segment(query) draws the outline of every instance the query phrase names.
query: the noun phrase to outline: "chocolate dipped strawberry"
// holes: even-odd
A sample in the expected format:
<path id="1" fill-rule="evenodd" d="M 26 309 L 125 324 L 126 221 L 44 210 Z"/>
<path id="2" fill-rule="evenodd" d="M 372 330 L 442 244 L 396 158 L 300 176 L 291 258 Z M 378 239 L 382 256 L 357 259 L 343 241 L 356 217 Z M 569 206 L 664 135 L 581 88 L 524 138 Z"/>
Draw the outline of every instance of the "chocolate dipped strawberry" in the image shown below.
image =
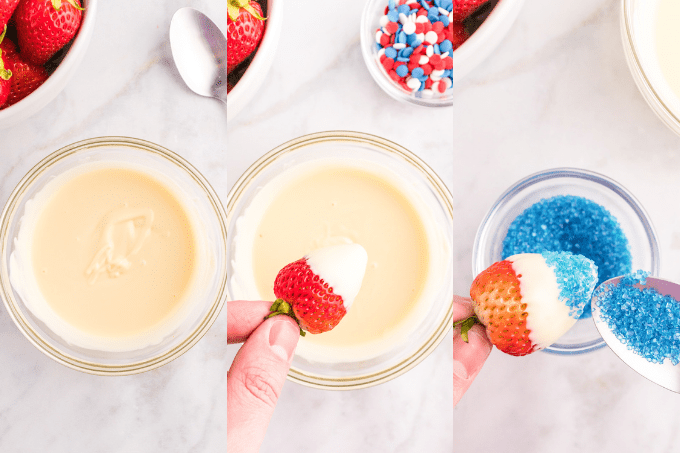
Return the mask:
<path id="1" fill-rule="evenodd" d="M 307 332 L 317 334 L 329 331 L 338 324 L 348 311 L 361 286 L 367 265 L 367 253 L 359 244 L 343 244 L 318 249 L 298 260 L 287 265 L 279 271 L 274 284 L 274 293 L 277 298 L 270 308 L 271 313 L 268 317 L 283 314 L 290 316 L 298 322 L 303 336 Z"/>
<path id="2" fill-rule="evenodd" d="M 511 355 L 522 356 L 545 348 L 555 342 L 575 324 L 589 301 L 598 279 L 597 268 L 592 261 L 582 256 L 564 252 L 544 252 L 540 254 L 519 254 L 495 263 L 478 275 L 469 289 L 476 317 L 461 321 L 461 332 L 465 340 L 469 328 L 477 321 L 484 325 L 491 342 L 500 350 Z"/>

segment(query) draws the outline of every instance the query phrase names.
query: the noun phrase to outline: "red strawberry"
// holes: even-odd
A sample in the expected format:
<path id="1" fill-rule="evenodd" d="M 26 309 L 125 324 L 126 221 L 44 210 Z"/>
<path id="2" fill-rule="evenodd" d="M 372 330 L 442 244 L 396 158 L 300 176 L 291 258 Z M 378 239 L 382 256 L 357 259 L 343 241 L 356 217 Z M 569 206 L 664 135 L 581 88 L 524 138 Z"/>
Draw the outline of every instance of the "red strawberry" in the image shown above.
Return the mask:
<path id="1" fill-rule="evenodd" d="M 47 80 L 48 75 L 45 69 L 41 66 L 37 66 L 24 62 L 19 55 L 10 51 L 4 52 L 4 54 L 8 56 L 11 62 L 13 68 L 13 72 L 11 80 L 11 87 L 9 96 L 4 104 L 0 109 L 8 107 L 18 102 L 33 92 Z M 11 48 L 13 44 L 7 47 Z M 1 45 L 0 48 L 5 49 Z"/>
<path id="2" fill-rule="evenodd" d="M 471 287 L 470 292 L 477 320 L 483 324 L 491 341 L 499 350 L 515 356 L 525 355 L 549 346 L 574 325 L 589 301 L 597 281 L 597 268 L 592 261 L 582 256 L 564 252 L 545 252 L 541 254 L 533 253 L 515 255 L 492 265 L 476 277 Z M 475 322 L 474 317 L 460 322 L 463 336 Z"/>
<path id="3" fill-rule="evenodd" d="M 9 96 L 11 89 L 13 71 L 12 73 L 13 63 L 6 55 L 3 55 L 3 49 L 2 44 L 6 31 L 7 26 L 4 26 L 1 34 L 0 35 L 0 107 L 1 109 Z"/>
<path id="4" fill-rule="evenodd" d="M 262 16 L 262 10 L 259 4 L 253 0 L 228 0 L 227 7 L 228 12 L 227 49 L 227 73 L 229 73 L 255 50 L 261 41 L 264 31 L 264 19 Z"/>
<path id="5" fill-rule="evenodd" d="M 24 60 L 35 65 L 42 65 L 73 38 L 76 34 L 81 23 L 83 7 L 82 9 L 78 0 L 51 0 L 21 0 L 14 14 L 19 47 Z"/>
<path id="6" fill-rule="evenodd" d="M 344 244 L 315 250 L 303 258 L 287 265 L 278 273 L 274 285 L 274 293 L 278 299 L 271 305 L 269 317 L 279 314 L 286 314 L 297 321 L 301 329 L 301 335 L 305 335 L 305 331 L 315 334 L 326 332 L 334 328 L 344 316 L 352 303 L 361 286 L 367 263 L 366 251 L 359 244 Z"/>
<path id="7" fill-rule="evenodd" d="M 16 7 L 20 0 L 0 0 L 0 30 L 4 29 L 4 28 L 8 23 Z"/>
<path id="8" fill-rule="evenodd" d="M 451 38 L 452 45 L 453 45 L 452 49 L 455 50 L 463 44 L 467 40 L 469 36 L 466 31 L 462 23 L 451 23 L 450 25 L 452 29 Z"/>
<path id="9" fill-rule="evenodd" d="M 489 0 L 453 0 L 453 8 L 452 12 L 453 16 L 453 22 L 461 22 L 470 15 L 476 10 L 483 4 Z"/>

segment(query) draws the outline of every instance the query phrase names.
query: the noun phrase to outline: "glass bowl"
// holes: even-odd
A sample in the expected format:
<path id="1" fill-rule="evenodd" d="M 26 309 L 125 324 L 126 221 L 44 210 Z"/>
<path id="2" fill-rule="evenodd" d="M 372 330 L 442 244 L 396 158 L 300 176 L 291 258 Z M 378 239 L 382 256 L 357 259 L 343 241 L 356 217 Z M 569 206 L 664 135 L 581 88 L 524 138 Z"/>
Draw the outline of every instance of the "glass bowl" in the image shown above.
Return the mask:
<path id="1" fill-rule="evenodd" d="M 680 135 L 680 99 L 674 92 L 662 74 L 655 44 L 655 23 L 657 8 L 659 1 L 639 0 L 622 0 L 620 27 L 624 52 L 630 71 L 637 86 L 644 99 L 660 119 L 673 131 Z"/>
<path id="2" fill-rule="evenodd" d="M 440 178 L 419 158 L 401 146 L 379 137 L 355 132 L 333 131 L 313 134 L 298 138 L 277 147 L 256 161 L 236 182 L 227 198 L 229 253 L 228 273 L 230 277 L 227 286 L 230 300 L 259 298 L 259 292 L 247 280 L 246 271 L 239 277 L 238 265 L 247 267 L 252 257 L 252 242 L 248 237 L 253 227 L 245 228 L 246 219 L 258 219 L 245 211 L 253 205 L 256 211 L 263 203 L 258 197 L 271 181 L 288 171 L 319 163 L 333 162 L 345 166 L 374 166 L 398 179 L 400 189 L 412 199 L 418 201 L 430 220 L 430 253 L 435 253 L 437 266 L 429 266 L 434 289 L 418 303 L 424 313 L 408 335 L 399 336 L 397 341 L 371 358 L 344 357 L 330 361 L 308 360 L 300 355 L 300 344 L 287 378 L 297 383 L 321 389 L 346 390 L 368 387 L 388 381 L 408 371 L 428 356 L 442 340 L 452 326 L 453 306 L 453 264 L 451 246 L 453 239 L 453 203 L 451 194 Z"/>
<path id="3" fill-rule="evenodd" d="M 502 194 L 488 212 L 478 229 L 473 248 L 472 259 L 473 275 L 477 275 L 492 264 L 502 259 L 502 243 L 513 220 L 526 209 L 542 199 L 562 195 L 570 195 L 584 197 L 606 208 L 618 221 L 629 242 L 632 259 L 632 270 L 642 269 L 650 272 L 652 276 L 658 275 L 660 258 L 657 238 L 650 219 L 638 201 L 624 188 L 614 181 L 602 175 L 585 170 L 568 168 L 556 168 L 533 174 L 519 181 Z M 601 337 L 591 317 L 578 320 L 574 326 L 554 344 L 544 351 L 560 354 L 575 354 L 589 352 L 605 346 L 605 342 Z"/>
<path id="4" fill-rule="evenodd" d="M 134 138 L 114 137 L 101 137 L 81 141 L 67 146 L 49 155 L 24 176 L 11 194 L 0 218 L 0 249 L 2 256 L 0 267 L 0 287 L 2 298 L 9 314 L 18 328 L 29 341 L 47 356 L 73 369 L 97 375 L 123 375 L 139 373 L 162 366 L 186 352 L 205 334 L 217 317 L 226 299 L 226 214 L 216 194 L 202 175 L 190 164 L 176 154 L 155 144 Z M 192 212 L 202 228 L 203 237 L 198 240 L 205 272 L 199 276 L 201 287 L 189 309 L 183 311 L 178 324 L 157 343 L 138 349 L 118 352 L 89 349 L 71 344 L 62 338 L 29 309 L 21 294 L 22 290 L 12 278 L 18 268 L 11 264 L 22 220 L 29 202 L 55 177 L 80 166 L 97 162 L 117 164 L 145 169 L 170 181 L 173 189 L 193 203 Z"/>

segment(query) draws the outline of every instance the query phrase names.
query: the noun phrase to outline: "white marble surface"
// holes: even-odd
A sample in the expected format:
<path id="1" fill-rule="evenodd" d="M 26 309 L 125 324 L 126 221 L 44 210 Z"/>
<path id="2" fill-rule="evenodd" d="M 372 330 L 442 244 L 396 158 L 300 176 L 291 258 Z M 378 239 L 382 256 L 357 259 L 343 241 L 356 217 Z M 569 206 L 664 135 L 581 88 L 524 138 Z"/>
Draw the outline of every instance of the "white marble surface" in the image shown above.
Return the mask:
<path id="1" fill-rule="evenodd" d="M 600 172 L 618 181 L 638 198 L 654 222 L 661 247 L 661 276 L 680 283 L 680 207 L 674 198 L 680 187 L 680 139 L 660 122 L 639 93 L 628 70 L 621 45 L 619 26 L 620 0 L 578 0 L 563 2 L 527 1 L 514 28 L 492 56 L 454 89 L 454 160 L 453 193 L 460 224 L 456 235 L 461 239 L 454 259 L 455 291 L 465 294 L 471 279 L 471 251 L 476 229 L 489 207 L 506 188 L 529 173 L 560 166 L 573 166 Z M 680 443 L 678 426 L 680 397 L 646 380 L 627 367 L 607 348 L 586 355 L 564 357 L 541 353 L 519 359 L 494 351 L 474 384 L 454 410 L 455 452 L 610 452 L 629 451 L 676 452 Z"/>
<path id="2" fill-rule="evenodd" d="M 189 4 L 207 13 L 225 30 L 227 17 L 222 2 L 215 0 L 167 2 L 140 2 L 123 7 L 116 2 L 100 1 L 95 35 L 78 74 L 46 109 L 19 126 L 0 132 L 0 203 L 4 203 L 21 177 L 38 161 L 64 145 L 86 138 L 104 135 L 131 136 L 153 141 L 183 155 L 205 175 L 224 201 L 233 181 L 259 156 L 283 142 L 303 134 L 332 129 L 358 130 L 384 136 L 421 155 L 452 188 L 454 172 L 450 127 L 455 112 L 451 109 L 428 110 L 400 105 L 379 91 L 363 64 L 359 46 L 359 21 L 364 1 L 329 2 L 325 8 L 310 7 L 311 2 L 287 2 L 283 34 L 267 85 L 227 128 L 225 107 L 220 102 L 194 95 L 182 83 L 171 60 L 167 38 L 169 22 L 175 10 Z M 0 452 L 217 452 L 226 450 L 226 372 L 238 347 L 226 345 L 226 317 L 223 313 L 206 336 L 188 353 L 162 368 L 136 376 L 109 378 L 90 376 L 69 369 L 42 355 L 19 333 L 2 306 L 0 320 Z M 265 452 L 452 451 L 453 445 L 451 398 L 451 335 L 429 358 L 401 378 L 371 389 L 342 393 L 324 392 L 287 382 L 261 451 Z M 290 429 L 302 426 L 307 437 L 291 435 Z"/>

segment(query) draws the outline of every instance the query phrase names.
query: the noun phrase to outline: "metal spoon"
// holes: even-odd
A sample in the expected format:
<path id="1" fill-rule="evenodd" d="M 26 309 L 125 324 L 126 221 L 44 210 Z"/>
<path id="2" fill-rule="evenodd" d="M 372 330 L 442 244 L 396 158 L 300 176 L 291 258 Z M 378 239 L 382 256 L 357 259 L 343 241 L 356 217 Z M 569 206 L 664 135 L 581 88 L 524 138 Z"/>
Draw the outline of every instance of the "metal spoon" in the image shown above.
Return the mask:
<path id="1" fill-rule="evenodd" d="M 171 21 L 169 33 L 170 44 L 174 61 L 179 72 L 188 87 L 197 94 L 208 97 L 213 97 L 227 103 L 227 72 L 226 68 L 227 42 L 224 36 L 217 26 L 204 14 L 190 7 L 186 7 L 177 10 Z"/>
<path id="2" fill-rule="evenodd" d="M 665 359 L 661 364 L 653 363 L 631 350 L 615 336 L 608 324 L 601 318 L 601 314 L 598 297 L 594 296 L 591 301 L 593 319 L 602 337 L 611 349 L 629 366 L 644 377 L 659 385 L 680 394 L 680 365 L 673 365 L 669 359 Z M 645 286 L 635 285 L 641 288 L 653 288 L 662 295 L 668 295 L 680 302 L 680 285 L 657 278 L 647 277 Z M 602 282 L 602 285 L 618 285 L 622 277 L 618 277 Z"/>

